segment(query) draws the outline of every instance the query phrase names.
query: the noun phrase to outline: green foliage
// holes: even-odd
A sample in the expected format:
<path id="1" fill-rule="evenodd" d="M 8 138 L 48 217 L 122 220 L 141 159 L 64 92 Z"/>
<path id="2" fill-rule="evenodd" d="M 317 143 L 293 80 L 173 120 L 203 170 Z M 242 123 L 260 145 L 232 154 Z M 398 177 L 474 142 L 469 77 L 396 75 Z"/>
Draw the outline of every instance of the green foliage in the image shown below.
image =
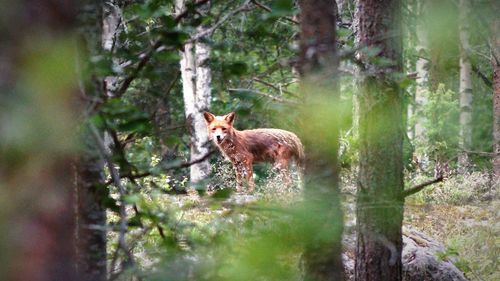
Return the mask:
<path id="1" fill-rule="evenodd" d="M 424 126 L 425 134 L 424 139 L 417 140 L 417 151 L 422 155 L 428 155 L 429 159 L 434 165 L 439 162 L 443 162 L 452 161 L 454 163 L 458 148 L 459 127 L 458 126 L 459 110 L 457 94 L 447 88 L 441 83 L 435 92 L 427 92 L 427 103 L 423 106 L 422 113 L 425 118 Z"/>

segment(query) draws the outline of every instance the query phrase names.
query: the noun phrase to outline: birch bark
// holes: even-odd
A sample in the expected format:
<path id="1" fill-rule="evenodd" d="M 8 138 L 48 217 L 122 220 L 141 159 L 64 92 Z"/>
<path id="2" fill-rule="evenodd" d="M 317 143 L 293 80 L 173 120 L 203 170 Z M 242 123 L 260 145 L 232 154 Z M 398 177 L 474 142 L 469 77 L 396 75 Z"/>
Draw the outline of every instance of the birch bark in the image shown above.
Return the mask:
<path id="1" fill-rule="evenodd" d="M 207 128 L 202 114 L 210 108 L 211 92 L 211 72 L 209 64 L 210 50 L 210 46 L 205 42 L 206 38 L 202 37 L 194 42 L 189 42 L 184 45 L 184 50 L 181 54 L 181 59 L 180 63 L 183 93 L 185 115 L 190 131 L 190 158 L 192 162 L 205 156 L 209 151 L 209 141 Z M 208 177 L 210 173 L 210 165 L 208 159 L 190 166 L 190 185 L 194 186 Z M 176 0 L 176 13 L 179 14 L 186 8 L 186 4 L 185 0 Z M 206 28 L 202 26 L 198 28 L 198 32 L 202 31 Z"/>
<path id="2" fill-rule="evenodd" d="M 471 166 L 471 162 L 467 151 L 470 151 L 472 142 L 472 103 L 473 99 L 472 86 L 472 69 L 469 54 L 470 47 L 469 38 L 469 32 L 470 4 L 470 0 L 460 0 L 459 10 L 460 21 L 460 29 L 459 33 L 460 39 L 460 83 L 459 87 L 460 99 L 460 119 L 459 117 L 460 131 L 459 147 L 461 150 L 458 156 L 459 172 L 463 174 L 468 172 Z"/>

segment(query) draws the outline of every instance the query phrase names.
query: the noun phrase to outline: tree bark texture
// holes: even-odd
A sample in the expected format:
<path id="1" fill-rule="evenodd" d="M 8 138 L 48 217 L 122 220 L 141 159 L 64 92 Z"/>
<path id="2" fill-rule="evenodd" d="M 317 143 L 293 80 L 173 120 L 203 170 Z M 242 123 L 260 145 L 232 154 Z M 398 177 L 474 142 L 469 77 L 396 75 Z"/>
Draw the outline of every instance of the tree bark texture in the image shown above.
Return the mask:
<path id="1" fill-rule="evenodd" d="M 425 120 L 422 113 L 423 106 L 427 103 L 429 69 L 429 61 L 427 57 L 428 42 L 426 28 L 423 22 L 424 18 L 425 5 L 426 1 L 417 1 L 417 12 L 418 14 L 416 27 L 417 43 L 416 49 L 418 57 L 416 63 L 416 68 L 417 76 L 416 81 L 415 104 L 414 117 L 415 115 L 415 132 L 414 136 L 416 140 L 422 140 L 424 137 L 424 124 Z"/>
<path id="2" fill-rule="evenodd" d="M 500 12 L 500 4 L 498 1 L 492 0 L 493 15 L 496 15 L 492 22 L 491 31 L 491 37 L 492 59 L 491 59 L 493 71 L 493 114 L 494 118 L 493 123 L 493 169 L 497 180 L 500 179 L 500 19 L 498 16 Z"/>
<path id="3" fill-rule="evenodd" d="M 85 153 L 79 159 L 77 166 L 76 185 L 76 197 L 77 219 L 76 229 L 77 257 L 77 269 L 79 280 L 86 281 L 97 280 L 95 281 L 106 280 L 107 272 L 106 228 L 106 210 L 103 206 L 102 202 L 105 195 L 105 191 L 103 172 L 103 164 L 99 156 L 96 154 L 98 150 L 92 142 L 84 144 Z M 93 140 L 85 140 L 88 142 Z"/>
<path id="4" fill-rule="evenodd" d="M 0 30 L 2 37 L 0 41 L 0 90 L 2 97 L 0 104 L 0 140 L 1 146 L 0 181 L 2 213 L 0 211 L 0 279 L 12 281 L 25 281 L 76 280 L 75 268 L 73 194 L 73 175 L 71 168 L 75 152 L 70 144 L 75 141 L 72 137 L 77 108 L 72 107 L 77 91 L 77 85 L 66 80 L 70 75 L 63 78 L 59 76 L 61 72 L 43 66 L 56 65 L 74 72 L 74 63 L 67 61 L 72 58 L 61 53 L 74 51 L 74 44 L 69 48 L 70 34 L 75 26 L 77 1 L 22 0 L 14 2 L 10 1 L 2 3 Z"/>
<path id="5" fill-rule="evenodd" d="M 120 45 L 118 38 L 120 34 L 123 30 L 122 23 L 122 12 L 120 7 L 116 1 L 110 1 L 103 5 L 103 17 L 102 40 L 102 45 L 104 50 L 108 51 L 113 53 Z M 114 96 L 115 92 L 118 88 L 118 76 L 108 76 L 104 78 L 104 87 L 106 91 L 106 95 L 110 97 Z M 113 57 L 113 67 L 117 67 L 120 63 L 117 58 Z"/>
<path id="6" fill-rule="evenodd" d="M 470 169 L 471 161 L 467 152 L 471 150 L 472 142 L 472 103 L 473 99 L 472 86 L 472 68 L 470 60 L 470 48 L 469 37 L 470 30 L 468 22 L 471 17 L 470 6 L 470 0 L 460 0 L 459 8 L 460 20 L 459 34 L 460 38 L 460 82 L 459 86 L 460 102 L 460 119 L 459 117 L 460 131 L 459 146 L 460 150 L 458 157 L 459 173 L 467 173 Z"/>
<path id="7" fill-rule="evenodd" d="M 338 188 L 338 160 L 337 160 L 339 136 L 338 122 L 327 122 L 328 124 L 317 122 L 313 119 L 307 122 L 302 132 L 304 145 L 306 149 L 305 192 L 306 201 L 309 201 L 317 216 L 308 222 L 313 230 L 311 236 L 307 240 L 303 254 L 304 274 L 304 280 L 343 280 L 344 276 L 341 255 L 341 240 L 343 229 L 343 218 L 340 203 Z M 334 103 L 339 100 L 339 93 L 336 80 L 338 64 L 338 60 L 336 52 L 336 27 L 337 9 L 336 2 L 331 0 L 299 0 L 300 14 L 300 63 L 301 87 L 306 103 L 305 107 L 321 111 L 321 101 L 326 98 Z M 311 114 L 305 113 L 304 120 L 311 118 Z M 333 116 L 338 113 L 330 111 L 326 114 Z M 316 132 L 322 130 L 328 130 L 327 134 Z M 328 176 L 318 176 L 319 174 Z"/>
<path id="8" fill-rule="evenodd" d="M 210 53 L 210 46 L 205 42 L 207 38 L 201 38 L 193 42 L 189 42 L 184 45 L 184 50 L 181 54 L 181 75 L 183 86 L 183 94 L 185 109 L 185 115 L 190 129 L 191 139 L 191 150 L 190 155 L 191 161 L 197 160 L 207 155 L 210 146 L 208 134 L 205 121 L 203 117 L 203 112 L 209 110 L 211 98 L 211 72 L 209 63 Z M 210 165 L 208 159 L 190 166 L 190 181 L 193 186 L 208 177 L 210 173 Z M 185 8 L 185 0 L 176 0 L 176 12 L 181 13 Z M 206 28 L 202 26 L 198 28 L 198 32 L 202 32 Z"/>
<path id="9" fill-rule="evenodd" d="M 106 222 L 106 210 L 103 204 L 103 199 L 106 195 L 104 183 L 104 164 L 97 145 L 89 128 L 84 125 L 80 133 L 81 151 L 76 167 L 76 215 L 77 219 L 75 235 L 77 255 L 77 262 L 76 266 L 79 280 L 86 281 L 94 280 L 98 281 L 107 279 Z M 111 48 L 110 41 L 116 30 L 109 26 L 115 24 L 114 16 L 107 15 L 103 22 L 103 5 L 100 1 L 90 0 L 84 2 L 79 13 L 80 29 L 80 35 L 82 39 L 82 64 L 91 60 L 91 56 L 99 55 L 103 49 Z M 92 81 L 82 81 L 84 93 L 87 97 L 100 98 L 104 95 L 103 88 L 106 78 L 102 79 L 92 76 Z M 85 109 L 86 112 L 92 113 L 92 109 Z M 102 23 L 107 23 L 105 30 Z"/>
<path id="10" fill-rule="evenodd" d="M 401 71 L 401 42 L 400 15 L 401 3 L 397 0 L 359 0 L 356 15 L 358 22 L 357 38 L 358 47 L 376 48 L 381 51 L 376 56 L 391 60 L 391 65 L 383 66 L 371 63 L 370 57 L 361 51 L 358 56 L 364 64 L 364 72 L 360 78 L 359 116 L 359 174 L 356 211 L 357 217 L 357 235 L 355 273 L 355 280 L 401 280 L 402 276 L 401 254 L 402 250 L 402 225 L 404 200 L 400 196 L 403 189 L 403 159 L 402 152 L 404 131 L 402 94 L 397 83 L 391 76 Z"/>

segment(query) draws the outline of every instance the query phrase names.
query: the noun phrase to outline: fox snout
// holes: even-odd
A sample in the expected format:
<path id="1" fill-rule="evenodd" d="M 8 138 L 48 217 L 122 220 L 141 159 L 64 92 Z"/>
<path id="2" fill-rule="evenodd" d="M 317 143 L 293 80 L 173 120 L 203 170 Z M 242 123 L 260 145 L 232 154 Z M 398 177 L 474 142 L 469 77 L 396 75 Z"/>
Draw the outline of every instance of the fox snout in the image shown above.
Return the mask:
<path id="1" fill-rule="evenodd" d="M 214 139 L 218 144 L 222 143 L 223 139 L 224 141 L 225 135 L 221 132 L 216 132 L 214 135 Z"/>
<path id="2" fill-rule="evenodd" d="M 223 116 L 216 116 L 208 112 L 204 112 L 204 116 L 207 126 L 210 137 L 216 144 L 220 145 L 231 133 L 233 129 L 233 125 L 235 114 L 232 112 Z"/>

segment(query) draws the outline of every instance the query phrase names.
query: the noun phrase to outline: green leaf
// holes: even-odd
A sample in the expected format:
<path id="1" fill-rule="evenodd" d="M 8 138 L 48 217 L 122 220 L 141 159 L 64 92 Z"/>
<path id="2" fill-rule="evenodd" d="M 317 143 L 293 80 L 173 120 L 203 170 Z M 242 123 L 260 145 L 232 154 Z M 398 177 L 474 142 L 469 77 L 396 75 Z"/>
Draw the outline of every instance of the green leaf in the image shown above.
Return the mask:
<path id="1" fill-rule="evenodd" d="M 174 51 L 166 51 L 160 52 L 154 56 L 158 59 L 158 60 L 168 62 L 176 62 L 180 61 L 180 57 L 178 51 L 176 50 Z"/>
<path id="2" fill-rule="evenodd" d="M 149 120 L 144 118 L 139 118 L 141 119 L 137 119 L 124 122 L 117 125 L 116 127 L 119 131 L 124 132 L 131 132 L 144 133 L 149 132 L 149 125 L 148 127 Z"/>
<path id="3" fill-rule="evenodd" d="M 292 14 L 293 8 L 293 1 L 291 0 L 273 0 L 271 4 L 271 8 L 272 10 L 271 15 L 276 16 L 284 16 Z"/>
<path id="4" fill-rule="evenodd" d="M 138 194 L 132 194 L 124 197 L 124 201 L 129 204 L 135 204 L 139 203 L 142 199 L 140 195 Z"/>
<path id="5" fill-rule="evenodd" d="M 245 74 L 246 73 L 247 73 L 248 68 L 246 63 L 242 61 L 238 61 L 226 65 L 223 71 L 231 75 L 240 76 Z"/>
<path id="6" fill-rule="evenodd" d="M 144 224 L 142 224 L 141 215 L 136 214 L 135 216 L 129 219 L 127 223 L 129 227 L 140 227 Z"/>

